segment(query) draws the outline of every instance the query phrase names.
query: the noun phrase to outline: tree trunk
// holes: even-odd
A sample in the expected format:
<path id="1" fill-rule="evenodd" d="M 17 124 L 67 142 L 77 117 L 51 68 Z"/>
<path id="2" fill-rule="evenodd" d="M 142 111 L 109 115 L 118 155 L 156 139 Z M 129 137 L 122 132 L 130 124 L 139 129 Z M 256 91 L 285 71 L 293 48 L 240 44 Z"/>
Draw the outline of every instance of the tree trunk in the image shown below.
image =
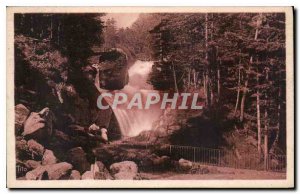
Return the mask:
<path id="1" fill-rule="evenodd" d="M 248 76 L 247 74 L 245 83 L 244 85 L 242 98 L 241 103 L 240 117 L 240 121 L 242 122 L 244 118 L 244 110 L 246 97 L 248 84 L 249 74 Z M 250 60 L 252 61 L 252 56 Z M 250 64 L 249 66 L 249 71 L 250 69 Z"/>
<path id="2" fill-rule="evenodd" d="M 240 95 L 240 89 L 241 85 L 240 87 L 241 83 L 240 85 L 241 81 L 241 70 L 239 66 L 238 68 L 238 82 L 237 95 L 235 108 L 234 113 L 235 116 L 236 114 L 236 112 L 238 107 Z"/>
<path id="3" fill-rule="evenodd" d="M 188 87 L 187 85 L 188 91 L 190 89 L 191 77 L 191 68 L 189 68 L 188 71 Z"/>
<path id="4" fill-rule="evenodd" d="M 281 74 L 279 74 L 279 81 L 278 98 L 278 131 L 279 129 L 278 136 L 279 134 L 278 141 L 279 141 L 278 143 L 281 148 L 285 153 L 286 151 L 286 132 L 284 120 L 285 120 L 285 112 L 284 114 L 285 109 L 284 102 L 284 98 L 282 94 L 282 88 L 281 83 L 280 83 L 282 79 Z"/>
<path id="5" fill-rule="evenodd" d="M 52 41 L 53 35 L 53 16 L 50 16 L 50 43 Z"/>
<path id="6" fill-rule="evenodd" d="M 95 85 L 99 92 L 101 90 L 100 83 L 100 77 L 99 73 L 100 75 L 99 68 L 96 68 L 97 74 L 96 72 L 95 81 Z"/>
<path id="7" fill-rule="evenodd" d="M 246 71 L 246 78 L 243 90 L 243 94 L 241 102 L 241 108 L 240 121 L 242 122 L 244 118 L 245 100 L 247 94 L 249 77 L 248 73 Z M 258 37 L 258 30 L 261 24 L 261 19 L 262 15 L 260 12 L 259 16 L 260 16 L 257 20 L 256 25 L 256 29 L 254 39 L 254 41 L 256 41 Z M 250 63 L 248 69 L 249 72 L 251 69 L 251 65 L 253 62 L 253 56 L 251 56 L 250 59 Z"/>
<path id="8" fill-rule="evenodd" d="M 208 106 L 210 106 L 211 105 L 210 100 L 210 85 L 209 84 L 210 80 L 208 74 L 206 74 L 205 77 L 206 85 L 205 83 L 206 87 L 206 101 Z"/>
<path id="9" fill-rule="evenodd" d="M 265 127 L 264 131 L 265 129 L 264 140 L 264 164 L 265 170 L 268 170 L 268 115 L 267 110 L 265 110 L 264 123 Z"/>
<path id="10" fill-rule="evenodd" d="M 174 85 L 176 93 L 178 93 L 178 88 L 176 74 L 174 64 L 172 63 L 173 77 L 174 81 Z"/>
<path id="11" fill-rule="evenodd" d="M 194 68 L 193 71 L 193 83 L 195 90 L 197 88 L 196 81 L 196 72 Z"/>
<path id="12" fill-rule="evenodd" d="M 205 50 L 206 48 L 205 54 L 205 58 L 206 62 L 205 67 L 206 65 L 205 70 L 205 80 L 206 92 L 205 96 L 206 94 L 206 102 L 207 106 L 210 106 L 210 90 L 208 71 L 209 73 L 208 62 L 208 13 L 206 13 L 205 16 Z"/>
<path id="13" fill-rule="evenodd" d="M 269 156 L 268 151 L 269 153 L 268 142 L 268 123 L 269 125 L 268 120 L 268 109 L 267 111 L 268 105 L 267 101 L 268 99 L 268 95 L 266 92 L 265 97 L 265 108 L 264 123 L 265 127 L 264 134 L 264 162 L 265 170 L 268 170 L 268 164 Z M 268 83 L 268 71 L 267 69 L 266 76 L 266 83 Z"/>
<path id="14" fill-rule="evenodd" d="M 210 87 L 210 104 L 213 104 L 214 102 L 214 97 L 213 88 L 212 84 L 213 84 L 211 80 L 211 78 L 209 83 Z"/>
<path id="15" fill-rule="evenodd" d="M 219 102 L 220 96 L 220 92 L 221 88 L 220 81 L 220 67 L 218 64 L 217 75 L 217 93 L 218 97 L 217 98 Z"/>
<path id="16" fill-rule="evenodd" d="M 203 86 L 204 90 L 205 104 L 207 105 L 208 104 L 207 91 L 207 84 L 205 72 L 203 72 Z"/>
<path id="17" fill-rule="evenodd" d="M 59 20 L 58 24 L 57 37 L 57 44 L 60 45 L 60 38 L 61 31 L 60 27 L 61 29 L 60 22 Z"/>
<path id="18" fill-rule="evenodd" d="M 260 93 L 258 88 L 257 91 L 257 95 L 256 93 L 257 97 L 256 95 L 257 100 L 256 104 L 257 112 L 257 133 L 258 137 L 257 142 L 258 140 L 257 146 L 259 158 L 261 158 L 261 125 L 260 110 Z M 258 73 L 256 79 L 257 79 L 257 83 L 259 86 L 259 78 Z"/>

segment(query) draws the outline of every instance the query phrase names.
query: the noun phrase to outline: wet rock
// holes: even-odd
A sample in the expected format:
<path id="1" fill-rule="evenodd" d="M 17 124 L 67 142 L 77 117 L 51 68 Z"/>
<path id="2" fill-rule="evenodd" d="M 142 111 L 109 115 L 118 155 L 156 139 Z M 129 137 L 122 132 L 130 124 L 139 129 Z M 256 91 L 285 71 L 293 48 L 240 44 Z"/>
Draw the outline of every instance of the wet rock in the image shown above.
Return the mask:
<path id="1" fill-rule="evenodd" d="M 178 170 L 184 172 L 186 172 L 192 169 L 193 165 L 193 163 L 191 161 L 183 159 L 182 157 L 178 162 Z"/>
<path id="2" fill-rule="evenodd" d="M 91 171 L 94 172 L 94 179 L 101 180 L 107 180 L 107 179 L 111 180 L 113 179 L 109 172 L 105 166 L 101 161 L 96 161 L 94 165 L 93 163 L 91 166 Z"/>
<path id="3" fill-rule="evenodd" d="M 139 168 L 143 171 L 152 171 L 154 170 L 153 161 L 157 156 L 158 158 L 158 156 L 154 154 L 150 154 L 152 155 L 149 155 L 145 157 L 141 160 L 139 164 Z"/>
<path id="4" fill-rule="evenodd" d="M 53 128 L 53 123 L 55 119 L 54 114 L 48 109 L 50 108 L 44 108 L 44 109 L 39 112 L 40 113 L 32 112 L 24 124 L 24 129 L 23 136 L 37 140 L 40 142 L 47 142 L 51 136 L 53 131 L 52 126 Z"/>
<path id="5" fill-rule="evenodd" d="M 39 161 L 31 160 L 27 160 L 25 163 L 26 167 L 31 170 L 34 169 L 35 169 L 41 165 L 41 162 Z"/>
<path id="6" fill-rule="evenodd" d="M 124 180 L 133 180 L 137 174 L 138 173 L 138 169 L 137 164 L 131 161 L 122 161 L 124 162 L 115 163 L 110 166 L 110 171 L 115 179 Z"/>
<path id="7" fill-rule="evenodd" d="M 49 165 L 57 163 L 57 159 L 54 154 L 51 150 L 48 150 L 46 149 L 43 156 L 42 161 L 42 165 Z"/>
<path id="8" fill-rule="evenodd" d="M 80 172 L 76 170 L 72 170 L 69 178 L 71 180 L 80 180 L 81 178 Z"/>
<path id="9" fill-rule="evenodd" d="M 154 132 L 154 134 L 155 136 L 160 138 L 165 137 L 168 135 L 167 130 L 167 129 L 163 127 L 161 127 L 157 128 Z"/>
<path id="10" fill-rule="evenodd" d="M 82 180 L 85 180 L 94 179 L 94 176 L 92 171 L 87 171 L 84 173 L 83 174 L 81 177 Z"/>
<path id="11" fill-rule="evenodd" d="M 57 139 L 57 140 L 66 144 L 70 143 L 71 141 L 70 137 L 66 134 L 64 132 L 57 130 L 56 130 L 54 135 Z"/>
<path id="12" fill-rule="evenodd" d="M 63 132 L 58 130 L 55 130 L 55 132 L 48 145 L 47 144 L 48 149 L 53 150 L 54 152 L 56 157 L 61 161 L 65 161 L 67 156 L 66 154 L 69 149 L 73 148 L 75 144 L 74 143 L 70 138 L 70 136 Z"/>
<path id="13" fill-rule="evenodd" d="M 32 158 L 32 154 L 29 150 L 27 143 L 27 141 L 23 139 L 19 140 L 16 140 L 16 158 L 23 160 L 33 159 Z"/>
<path id="14" fill-rule="evenodd" d="M 29 117 L 24 124 L 24 130 L 23 134 L 24 136 L 34 134 L 42 128 L 45 127 L 44 119 L 38 114 L 40 113 L 32 112 Z"/>
<path id="15" fill-rule="evenodd" d="M 105 71 L 105 73 L 100 73 L 100 76 L 101 80 L 100 87 L 106 89 L 111 90 L 122 89 L 128 82 L 127 59 L 127 55 L 120 49 L 111 49 L 111 50 L 103 52 L 100 55 L 100 65 L 97 69 L 102 72 Z"/>
<path id="16" fill-rule="evenodd" d="M 74 169 L 75 169 L 82 173 L 89 170 L 90 169 L 90 165 L 88 161 L 87 162 L 86 154 L 82 148 L 80 147 L 76 147 L 69 150 L 67 156 L 67 161 L 73 165 Z"/>
<path id="17" fill-rule="evenodd" d="M 40 166 L 35 169 L 26 173 L 26 180 L 48 180 L 49 178 L 48 179 L 48 174 L 46 170 L 47 167 L 45 166 Z"/>
<path id="18" fill-rule="evenodd" d="M 15 133 L 17 134 L 21 134 L 23 125 L 27 118 L 30 112 L 23 104 L 19 104 L 15 106 Z"/>
<path id="19" fill-rule="evenodd" d="M 171 166 L 171 160 L 169 156 L 164 156 L 160 157 L 154 154 L 147 156 L 142 159 L 139 165 L 143 171 L 163 171 L 168 170 Z"/>
<path id="20" fill-rule="evenodd" d="M 169 156 L 162 156 L 154 160 L 154 166 L 159 169 L 162 170 L 168 170 L 171 166 L 171 160 Z"/>
<path id="21" fill-rule="evenodd" d="M 75 135 L 86 135 L 87 133 L 87 132 L 84 127 L 81 127 L 83 126 L 72 124 L 74 125 L 69 125 L 68 128 L 68 132 Z"/>
<path id="22" fill-rule="evenodd" d="M 34 140 L 32 140 L 32 139 L 27 142 L 27 143 L 29 150 L 30 151 L 35 155 L 41 158 L 43 156 L 44 150 L 44 146 L 43 146 Z"/>
<path id="23" fill-rule="evenodd" d="M 129 145 L 129 147 L 125 146 L 121 146 L 112 144 L 109 144 L 93 149 L 93 152 L 97 160 L 101 161 L 106 165 L 104 166 L 109 166 L 113 164 L 114 163 L 122 161 L 132 161 L 139 165 L 139 164 L 144 158 L 148 157 L 151 153 L 152 152 L 148 149 L 140 149 L 136 152 L 131 149 Z"/>
<path id="24" fill-rule="evenodd" d="M 50 180 L 56 180 L 63 179 L 67 179 L 68 175 L 70 172 L 73 166 L 70 164 L 66 162 L 56 163 L 58 164 L 48 165 L 47 167 L 47 171 L 49 179 Z"/>

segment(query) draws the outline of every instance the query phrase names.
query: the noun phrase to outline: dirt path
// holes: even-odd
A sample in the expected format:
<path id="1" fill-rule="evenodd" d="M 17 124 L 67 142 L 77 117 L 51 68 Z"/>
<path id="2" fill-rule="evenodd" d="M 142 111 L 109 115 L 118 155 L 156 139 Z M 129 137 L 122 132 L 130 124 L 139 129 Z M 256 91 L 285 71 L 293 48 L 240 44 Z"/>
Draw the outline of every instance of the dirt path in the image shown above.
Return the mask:
<path id="1" fill-rule="evenodd" d="M 243 180 L 250 179 L 283 179 L 287 178 L 285 173 L 274 172 L 270 172 L 251 170 L 237 169 L 220 167 L 216 167 L 217 171 L 208 173 L 209 174 L 183 174 L 174 172 L 154 173 L 141 173 L 141 176 L 148 179 L 155 180 L 161 179 L 166 180 L 197 180 L 216 179 L 214 180 L 223 179 L 245 179 Z"/>

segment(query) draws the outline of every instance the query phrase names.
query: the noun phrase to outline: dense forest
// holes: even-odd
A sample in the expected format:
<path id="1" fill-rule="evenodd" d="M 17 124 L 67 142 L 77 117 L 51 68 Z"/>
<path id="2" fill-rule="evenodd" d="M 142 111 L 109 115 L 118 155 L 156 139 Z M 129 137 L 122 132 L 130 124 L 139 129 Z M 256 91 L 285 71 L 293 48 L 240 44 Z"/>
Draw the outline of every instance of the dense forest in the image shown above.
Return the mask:
<path id="1" fill-rule="evenodd" d="M 199 93 L 204 109 L 200 116 L 195 117 L 179 111 L 170 117 L 160 117 L 163 121 L 168 120 L 177 121 L 175 128 L 181 133 L 167 134 L 169 143 L 216 148 L 224 148 L 235 151 L 240 145 L 244 156 L 255 151 L 260 161 L 268 162 L 268 154 L 286 155 L 286 92 L 285 13 L 144 13 L 128 28 L 118 28 L 115 18 L 103 19 L 104 13 L 94 14 L 47 14 L 15 14 L 15 96 L 16 112 L 27 112 L 25 121 L 30 112 L 37 112 L 47 106 L 56 116 L 54 127 L 57 131 L 45 145 L 52 149 L 61 161 L 67 160 L 64 152 L 79 145 L 87 154 L 87 159 L 90 164 L 95 158 L 93 149 L 97 144 L 84 130 L 93 124 L 107 128 L 110 139 L 118 132 L 118 122 L 111 109 L 106 111 L 97 109 L 96 103 L 99 92 L 95 86 L 95 82 L 100 81 L 100 86 L 108 90 L 120 90 L 128 83 L 127 69 L 137 60 L 153 62 L 152 70 L 147 81 L 156 91 L 171 93 Z M 20 137 L 25 124 L 20 123 L 16 128 L 16 136 Z M 255 150 L 249 151 L 248 144 L 251 140 Z M 227 135 L 226 144 L 220 141 Z M 94 64 L 100 64 L 100 69 L 95 68 Z M 176 126 L 184 119 L 184 124 Z M 81 173 L 89 169 L 83 167 Z M 116 139 L 120 139 L 121 135 L 117 134 Z M 71 139 L 66 142 L 66 136 Z M 96 75 L 101 76 L 98 81 Z"/>
<path id="2" fill-rule="evenodd" d="M 150 81 L 159 90 L 172 90 L 177 92 L 201 90 L 208 110 L 220 117 L 225 117 L 236 120 L 236 127 L 256 134 L 258 143 L 258 153 L 262 154 L 261 145 L 263 140 L 265 153 L 279 145 L 284 153 L 286 144 L 285 107 L 285 14 L 264 14 L 260 13 L 250 14 L 225 14 L 209 13 L 205 14 L 161 14 L 161 22 L 150 31 L 154 38 L 154 49 L 153 59 L 155 63 Z"/>

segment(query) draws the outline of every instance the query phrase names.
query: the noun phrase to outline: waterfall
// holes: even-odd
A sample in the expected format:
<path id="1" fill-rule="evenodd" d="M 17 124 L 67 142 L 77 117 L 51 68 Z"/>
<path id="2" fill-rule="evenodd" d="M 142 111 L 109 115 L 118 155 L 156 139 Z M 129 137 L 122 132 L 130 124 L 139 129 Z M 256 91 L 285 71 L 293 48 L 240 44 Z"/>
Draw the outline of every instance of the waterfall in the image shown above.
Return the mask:
<path id="1" fill-rule="evenodd" d="M 138 135 L 140 132 L 152 129 L 152 124 L 158 119 L 162 112 L 159 105 L 154 105 L 147 109 L 136 109 L 138 108 L 129 109 L 118 107 L 113 110 L 119 125 L 122 135 L 122 136 L 129 137 Z M 158 91 L 153 90 L 153 86 L 147 83 L 148 76 L 151 71 L 154 62 L 146 61 L 141 61 L 137 60 L 128 70 L 129 80 L 127 85 L 123 89 L 119 90 L 109 91 L 112 94 L 120 92 L 127 94 L 128 100 L 124 105 L 125 108 L 133 95 L 137 93 L 141 93 L 142 99 L 144 103 L 148 93 L 158 93 Z M 100 93 L 107 92 L 108 91 L 100 88 L 99 79 L 99 71 L 96 78 L 95 84 Z M 111 106 L 113 97 L 111 98 L 105 97 L 106 102 Z"/>

